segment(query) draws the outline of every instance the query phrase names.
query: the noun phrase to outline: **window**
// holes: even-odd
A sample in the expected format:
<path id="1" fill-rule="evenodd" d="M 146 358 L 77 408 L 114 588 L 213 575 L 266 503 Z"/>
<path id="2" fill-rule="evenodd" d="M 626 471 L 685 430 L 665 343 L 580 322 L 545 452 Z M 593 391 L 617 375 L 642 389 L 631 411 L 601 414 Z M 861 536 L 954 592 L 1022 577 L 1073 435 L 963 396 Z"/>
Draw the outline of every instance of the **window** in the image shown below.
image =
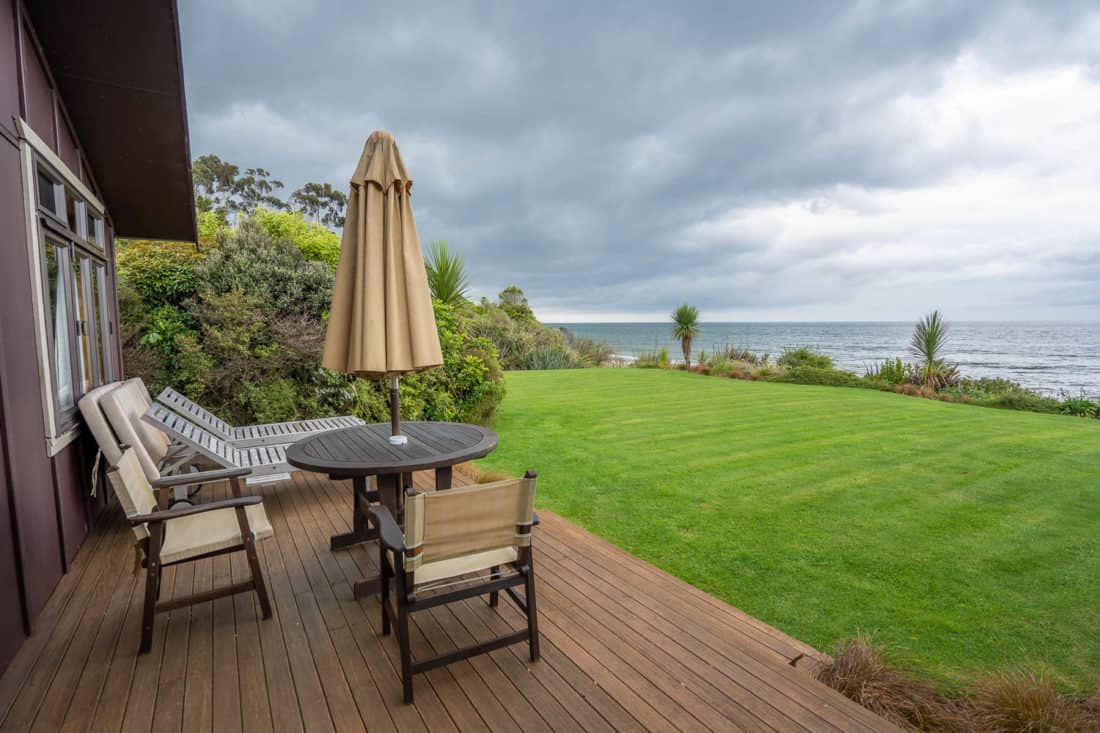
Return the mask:
<path id="1" fill-rule="evenodd" d="M 40 364 L 47 383 L 43 385 L 43 405 L 47 420 L 47 445 L 52 456 L 77 435 L 77 402 L 86 392 L 118 377 L 112 350 L 113 325 L 110 316 L 102 204 L 26 125 L 20 125 L 28 217 L 30 254 L 37 265 L 32 272 L 38 297 L 35 311 L 38 322 Z"/>

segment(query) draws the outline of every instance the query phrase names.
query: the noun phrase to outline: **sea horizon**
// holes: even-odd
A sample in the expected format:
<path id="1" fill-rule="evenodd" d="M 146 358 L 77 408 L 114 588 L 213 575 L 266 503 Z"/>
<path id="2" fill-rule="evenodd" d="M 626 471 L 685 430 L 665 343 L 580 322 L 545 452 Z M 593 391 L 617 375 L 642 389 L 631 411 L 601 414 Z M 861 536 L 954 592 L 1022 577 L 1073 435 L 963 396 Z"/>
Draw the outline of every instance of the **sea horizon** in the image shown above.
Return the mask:
<path id="1" fill-rule="evenodd" d="M 1050 320 L 960 320 L 951 322 L 950 340 L 945 355 L 947 360 L 958 365 L 962 376 L 1006 378 L 1045 395 L 1100 395 L 1100 321 Z M 909 359 L 908 347 L 913 321 L 867 320 L 859 321 L 712 321 L 700 323 L 701 333 L 693 342 L 692 357 L 731 345 L 776 359 L 787 348 L 809 347 L 833 357 L 837 367 L 862 374 L 868 365 L 895 358 Z M 606 342 L 616 356 L 629 359 L 667 347 L 672 359 L 682 360 L 680 342 L 672 337 L 670 321 L 609 321 L 601 322 L 551 322 L 547 325 L 566 329 L 577 336 Z"/>

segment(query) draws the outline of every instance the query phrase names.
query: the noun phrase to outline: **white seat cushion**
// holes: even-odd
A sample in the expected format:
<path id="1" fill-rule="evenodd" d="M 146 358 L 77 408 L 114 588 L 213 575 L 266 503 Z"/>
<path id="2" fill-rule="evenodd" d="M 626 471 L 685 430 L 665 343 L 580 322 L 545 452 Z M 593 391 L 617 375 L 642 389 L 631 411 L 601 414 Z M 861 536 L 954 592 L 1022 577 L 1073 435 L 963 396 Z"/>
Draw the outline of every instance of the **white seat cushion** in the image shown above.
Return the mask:
<path id="1" fill-rule="evenodd" d="M 161 562 L 166 564 L 220 550 L 242 546 L 240 529 L 234 508 L 226 508 L 165 521 L 165 539 L 161 551 Z M 273 532 L 262 503 L 245 507 L 249 523 L 255 537 L 258 541 L 272 536 Z"/>
<path id="2" fill-rule="evenodd" d="M 470 573 L 487 570 L 494 566 L 503 566 L 517 561 L 517 550 L 511 546 L 422 564 L 413 574 L 412 583 L 414 587 L 437 581 L 456 577 Z M 392 552 L 387 552 L 391 568 L 394 564 Z"/>

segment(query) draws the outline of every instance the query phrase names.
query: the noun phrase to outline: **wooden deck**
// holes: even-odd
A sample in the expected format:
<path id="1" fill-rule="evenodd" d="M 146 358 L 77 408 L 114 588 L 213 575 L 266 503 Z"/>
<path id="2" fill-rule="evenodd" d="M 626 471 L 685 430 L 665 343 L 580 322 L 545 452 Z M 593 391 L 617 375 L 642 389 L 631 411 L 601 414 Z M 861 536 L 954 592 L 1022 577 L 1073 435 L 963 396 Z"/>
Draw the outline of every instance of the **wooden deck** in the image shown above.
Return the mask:
<path id="1" fill-rule="evenodd" d="M 375 569 L 374 544 L 337 552 L 328 551 L 329 535 L 349 529 L 350 488 L 315 475 L 299 474 L 292 480 L 260 488 L 277 535 L 259 545 L 275 608 L 273 619 L 261 621 L 252 594 L 223 599 L 159 616 L 153 652 L 137 658 L 141 589 L 133 570 L 131 534 L 116 511 L 96 528 L 39 618 L 36 630 L 0 680 L 0 730 L 183 730 L 377 730 L 381 731 L 574 730 L 760 730 L 865 731 L 894 730 L 889 724 L 822 685 L 788 662 L 814 650 L 614 547 L 547 511 L 534 540 L 543 658 L 532 666 L 522 645 L 417 676 L 415 706 L 402 705 L 395 637 L 379 638 L 379 602 L 351 600 L 350 583 Z M 496 611 L 479 598 L 414 616 L 414 656 L 454 647 L 521 624 L 521 616 L 504 598 Z M 242 553 L 166 570 L 163 595 L 184 595 L 247 573 Z"/>

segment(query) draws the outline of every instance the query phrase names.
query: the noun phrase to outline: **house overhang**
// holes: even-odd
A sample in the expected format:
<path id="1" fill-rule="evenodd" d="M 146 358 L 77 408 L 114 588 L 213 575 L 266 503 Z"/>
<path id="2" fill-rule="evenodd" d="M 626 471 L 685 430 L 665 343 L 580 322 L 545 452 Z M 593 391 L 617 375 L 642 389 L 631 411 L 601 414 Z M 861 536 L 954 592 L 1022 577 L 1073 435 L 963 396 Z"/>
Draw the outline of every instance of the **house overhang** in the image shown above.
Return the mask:
<path id="1" fill-rule="evenodd" d="M 72 2 L 68 0 L 26 0 L 26 9 L 113 222 L 116 234 L 127 237 L 195 241 L 197 237 L 177 8 L 174 0 L 153 3 L 146 0 L 99 0 L 95 2 Z"/>

